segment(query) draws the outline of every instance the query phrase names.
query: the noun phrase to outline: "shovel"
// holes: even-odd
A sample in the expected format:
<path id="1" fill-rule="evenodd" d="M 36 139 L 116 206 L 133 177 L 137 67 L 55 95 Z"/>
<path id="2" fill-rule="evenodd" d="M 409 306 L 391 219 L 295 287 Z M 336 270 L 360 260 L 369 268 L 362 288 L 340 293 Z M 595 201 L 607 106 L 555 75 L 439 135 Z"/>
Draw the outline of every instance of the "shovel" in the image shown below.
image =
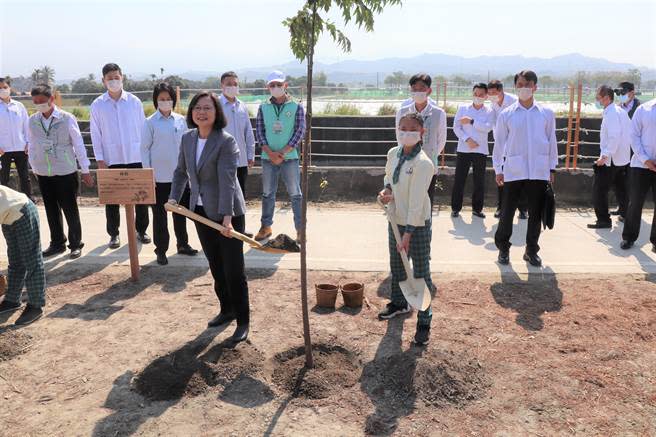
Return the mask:
<path id="1" fill-rule="evenodd" d="M 421 311 L 425 310 L 430 306 L 431 300 L 431 294 L 424 278 L 414 278 L 413 271 L 405 251 L 401 251 L 400 255 L 405 269 L 407 280 L 399 282 L 399 286 L 405 298 L 409 305 Z M 397 244 L 400 245 L 402 240 L 395 220 L 389 208 L 385 207 L 378 198 L 378 204 L 386 210 L 387 218 L 391 225 Z"/>
<path id="2" fill-rule="evenodd" d="M 279 235 L 275 239 L 264 245 L 249 237 L 231 229 L 231 237 L 242 241 L 254 249 L 270 253 L 274 253 L 281 254 L 299 252 L 300 249 L 295 241 L 289 237 L 283 234 Z M 191 211 L 183 206 L 165 203 L 164 207 L 167 211 L 182 215 L 219 231 L 225 231 L 225 227 L 217 223 Z M 286 249 L 271 246 L 270 244 L 278 243 L 282 241 L 283 245 Z"/>

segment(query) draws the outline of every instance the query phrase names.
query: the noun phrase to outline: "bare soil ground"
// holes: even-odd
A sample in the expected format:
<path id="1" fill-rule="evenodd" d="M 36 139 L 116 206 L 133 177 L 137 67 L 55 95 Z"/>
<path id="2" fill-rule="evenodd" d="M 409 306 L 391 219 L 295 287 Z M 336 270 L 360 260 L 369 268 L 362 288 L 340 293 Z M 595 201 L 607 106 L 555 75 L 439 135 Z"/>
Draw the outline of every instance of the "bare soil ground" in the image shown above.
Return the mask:
<path id="1" fill-rule="evenodd" d="M 411 436 L 466 435 L 610 435 L 639 436 L 656 435 L 656 283 L 642 275 L 605 277 L 534 275 L 528 277 L 468 275 L 434 276 L 440 292 L 433 302 L 432 342 L 424 349 L 412 345 L 416 315 L 380 322 L 376 317 L 390 292 L 387 274 L 310 272 L 310 283 L 365 282 L 365 306 L 357 309 L 343 307 L 339 296 L 336 311 L 314 307 L 314 291 L 310 292 L 311 321 L 316 367 L 305 370 L 297 272 L 249 271 L 252 317 L 250 341 L 233 347 L 227 340 L 235 326 L 207 330 L 206 323 L 218 310 L 208 270 L 144 267 L 140 283 L 129 282 L 129 267 L 68 266 L 49 273 L 47 317 L 27 328 L 12 329 L 16 314 L 0 318 L 0 436 L 317 436 L 386 435 Z"/>

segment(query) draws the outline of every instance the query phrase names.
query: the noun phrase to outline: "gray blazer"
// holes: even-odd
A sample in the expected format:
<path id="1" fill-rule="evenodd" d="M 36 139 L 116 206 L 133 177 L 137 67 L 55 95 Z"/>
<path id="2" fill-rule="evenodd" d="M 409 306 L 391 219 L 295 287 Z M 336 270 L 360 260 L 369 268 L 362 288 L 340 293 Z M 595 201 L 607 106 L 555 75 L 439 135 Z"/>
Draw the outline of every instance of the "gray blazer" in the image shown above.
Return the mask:
<path id="1" fill-rule="evenodd" d="M 193 129 L 183 135 L 178 159 L 178 163 L 173 175 L 170 198 L 179 202 L 189 181 L 191 194 L 190 201 L 190 210 L 194 210 L 201 194 L 204 211 L 209 219 L 216 221 L 221 221 L 225 215 L 238 216 L 245 214 L 246 208 L 243 194 L 237 180 L 236 173 L 239 156 L 239 148 L 234 138 L 225 131 L 212 131 L 208 138 L 198 163 L 196 161 L 198 130 Z"/>

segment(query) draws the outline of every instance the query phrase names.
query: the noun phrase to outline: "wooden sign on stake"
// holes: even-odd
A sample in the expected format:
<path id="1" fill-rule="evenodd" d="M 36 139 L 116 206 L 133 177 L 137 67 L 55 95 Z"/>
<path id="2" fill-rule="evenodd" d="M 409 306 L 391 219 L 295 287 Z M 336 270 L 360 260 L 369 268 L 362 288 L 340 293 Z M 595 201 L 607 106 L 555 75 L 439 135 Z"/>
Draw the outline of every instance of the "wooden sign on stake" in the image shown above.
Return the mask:
<path id="1" fill-rule="evenodd" d="M 139 264 L 135 224 L 135 205 L 149 205 L 155 203 L 155 182 L 153 169 L 98 169 L 97 174 L 99 204 L 125 205 L 126 219 L 128 234 L 128 242 L 132 280 L 136 282 L 139 278 Z"/>

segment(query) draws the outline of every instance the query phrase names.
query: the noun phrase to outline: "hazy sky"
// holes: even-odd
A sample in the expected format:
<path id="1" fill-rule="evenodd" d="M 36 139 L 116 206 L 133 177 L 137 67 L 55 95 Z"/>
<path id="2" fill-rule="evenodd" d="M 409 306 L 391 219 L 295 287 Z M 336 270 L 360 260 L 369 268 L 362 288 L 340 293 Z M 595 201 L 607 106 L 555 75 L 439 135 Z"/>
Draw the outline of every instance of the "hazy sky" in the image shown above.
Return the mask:
<path id="1" fill-rule="evenodd" d="M 293 59 L 288 42 L 288 33 L 280 22 L 300 8 L 303 0 L 64 0 L 0 0 L 0 75 L 28 75 L 36 66 L 49 65 L 55 68 L 59 80 L 76 78 L 91 72 L 98 74 L 102 64 L 111 61 L 117 62 L 129 73 L 159 73 L 160 66 L 170 73 L 262 67 L 286 62 Z M 471 57 L 485 54 L 548 57 L 575 52 L 590 56 L 656 68 L 656 0 L 597 1 L 593 0 L 500 0 L 494 1 L 442 0 L 405 0 L 402 7 L 391 7 L 378 17 L 373 36 L 350 25 L 346 30 L 353 43 L 353 52 L 343 55 L 328 37 L 323 37 L 318 46 L 316 59 L 325 63 L 345 59 L 374 59 L 396 56 L 413 56 L 424 53 L 443 53 Z"/>

